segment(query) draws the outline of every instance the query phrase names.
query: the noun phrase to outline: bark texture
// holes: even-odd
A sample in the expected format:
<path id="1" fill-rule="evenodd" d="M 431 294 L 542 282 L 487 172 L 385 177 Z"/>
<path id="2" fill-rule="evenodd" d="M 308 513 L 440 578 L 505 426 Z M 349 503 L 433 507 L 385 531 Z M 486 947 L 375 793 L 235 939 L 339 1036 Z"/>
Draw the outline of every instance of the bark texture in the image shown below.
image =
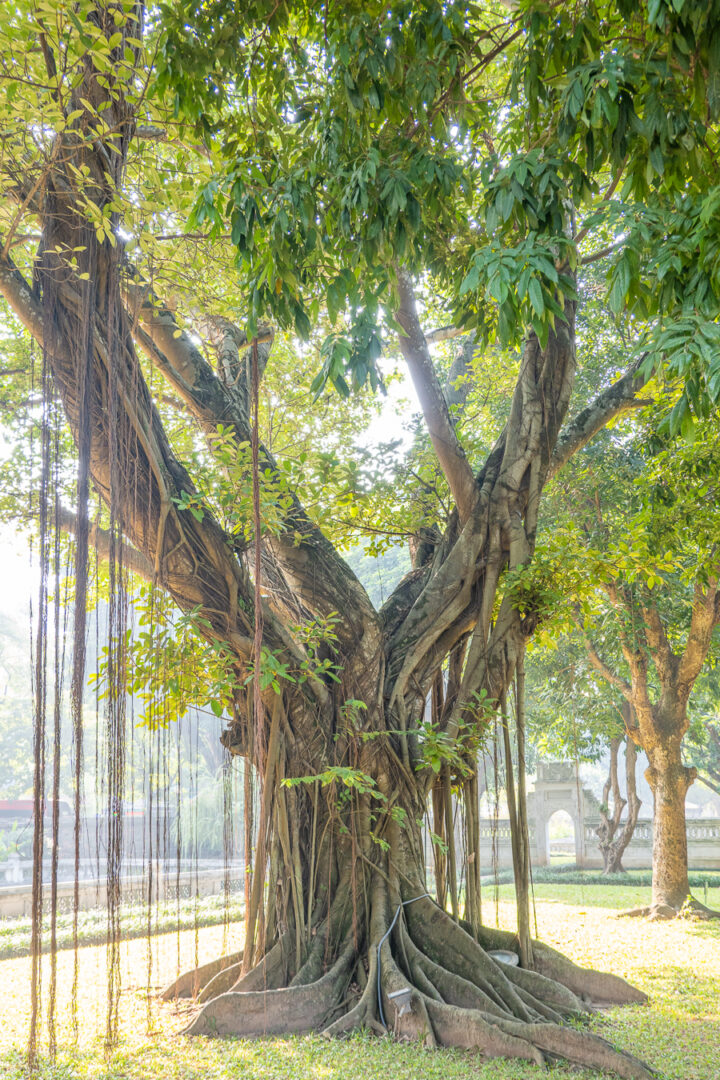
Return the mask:
<path id="1" fill-rule="evenodd" d="M 625 754 L 626 798 L 621 795 L 618 772 L 618 757 L 623 741 L 619 736 L 611 740 L 609 774 L 604 787 L 601 811 L 601 824 L 598 828 L 599 845 L 603 858 L 603 873 L 608 874 L 623 873 L 622 857 L 633 836 L 642 801 L 637 797 L 636 772 L 637 749 L 634 742 L 628 737 L 624 743 Z M 625 709 L 626 726 L 629 727 L 630 707 L 627 702 Z M 626 807 L 627 811 L 624 825 L 621 818 Z M 612 794 L 612 813 L 610 809 L 610 798 Z"/>

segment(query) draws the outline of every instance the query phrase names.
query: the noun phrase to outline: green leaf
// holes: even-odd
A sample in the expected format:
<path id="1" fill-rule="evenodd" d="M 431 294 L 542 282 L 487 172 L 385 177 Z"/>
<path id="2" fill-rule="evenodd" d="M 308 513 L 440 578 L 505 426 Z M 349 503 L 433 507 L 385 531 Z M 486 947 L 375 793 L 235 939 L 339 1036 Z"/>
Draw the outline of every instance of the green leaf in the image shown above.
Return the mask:
<path id="1" fill-rule="evenodd" d="M 542 289 L 537 278 L 533 277 L 528 284 L 528 294 L 533 309 L 536 315 L 541 318 L 544 314 L 545 308 Z"/>

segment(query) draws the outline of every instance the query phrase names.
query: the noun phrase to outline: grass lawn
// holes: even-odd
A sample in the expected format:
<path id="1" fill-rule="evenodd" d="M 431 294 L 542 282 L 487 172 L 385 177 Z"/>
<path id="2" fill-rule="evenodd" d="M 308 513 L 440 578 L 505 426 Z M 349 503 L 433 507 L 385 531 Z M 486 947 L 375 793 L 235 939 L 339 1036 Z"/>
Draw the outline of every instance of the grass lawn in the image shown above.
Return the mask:
<path id="1" fill-rule="evenodd" d="M 196 937 L 192 931 L 154 937 L 149 957 L 145 940 L 131 940 L 122 945 L 121 1046 L 106 1061 L 102 1046 L 107 978 L 104 947 L 85 947 L 80 952 L 79 1042 L 74 1048 L 69 1004 L 73 962 L 71 950 L 58 954 L 58 1057 L 54 1066 L 44 1061 L 38 1073 L 42 1080 L 77 1080 L 96 1077 L 116 1080 L 200 1080 L 208 1077 L 244 1080 L 352 1080 L 538 1080 L 548 1072 L 526 1063 L 485 1061 L 478 1055 L 446 1050 L 427 1052 L 413 1045 L 393 1044 L 389 1039 L 358 1035 L 346 1041 L 326 1041 L 319 1036 L 255 1041 L 188 1039 L 178 1034 L 188 1019 L 188 1006 L 162 1005 L 156 991 L 181 968 L 193 964 Z M 625 976 L 651 994 L 651 1006 L 616 1009 L 594 1022 L 597 1030 L 613 1042 L 645 1058 L 662 1076 L 678 1080 L 720 1080 L 720 925 L 683 922 L 657 923 L 612 918 L 616 909 L 648 901 L 647 888 L 562 885 L 536 887 L 537 917 L 540 936 L 582 964 L 590 964 Z M 0 1078 L 14 1080 L 24 1075 L 23 1050 L 27 1034 L 30 960 L 24 957 L 0 961 Z M 223 927 L 214 925 L 198 932 L 200 961 L 214 957 L 223 947 Z M 512 929 L 514 913 L 511 886 L 500 886 L 499 925 Z M 558 1078 L 587 1080 L 600 1074 L 556 1065 L 552 1073 Z M 241 945 L 242 925 L 232 924 L 226 944 L 230 952 Z M 496 912 L 491 888 L 485 890 L 485 921 L 493 925 Z M 720 889 L 710 889 L 708 902 L 720 908 Z M 49 957 L 43 960 L 44 989 L 48 983 Z M 146 1000 L 148 980 L 154 996 Z"/>

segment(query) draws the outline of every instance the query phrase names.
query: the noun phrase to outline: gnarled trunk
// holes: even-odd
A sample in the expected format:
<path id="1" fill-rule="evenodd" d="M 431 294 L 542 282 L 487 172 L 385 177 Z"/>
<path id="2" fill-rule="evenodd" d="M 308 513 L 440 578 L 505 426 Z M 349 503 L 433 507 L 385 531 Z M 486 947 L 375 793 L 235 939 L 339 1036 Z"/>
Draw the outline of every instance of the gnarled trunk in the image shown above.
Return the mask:
<path id="1" fill-rule="evenodd" d="M 428 883 L 418 822 L 428 793 L 427 783 L 406 772 L 386 736 L 364 741 L 357 733 L 348 737 L 341 752 L 362 774 L 376 778 L 377 788 L 370 791 L 305 780 L 289 788 L 276 782 L 306 765 L 291 741 L 278 699 L 267 702 L 276 725 L 266 759 L 275 776 L 267 802 L 271 848 L 277 844 L 285 870 L 268 881 L 264 914 L 252 921 L 265 930 L 246 943 L 245 966 L 237 956 L 225 968 L 215 964 L 184 975 L 164 992 L 166 999 L 199 991 L 200 1010 L 188 1028 L 189 1033 L 245 1036 L 318 1030 L 337 1035 L 359 1026 L 420 1040 L 427 1046 L 440 1045 L 480 1049 L 487 1057 L 516 1057 L 540 1064 L 548 1055 L 643 1080 L 651 1075 L 644 1065 L 596 1036 L 564 1023 L 590 1016 L 590 1002 L 643 1002 L 646 998 L 619 978 L 583 971 L 540 942 L 533 942 L 533 968 L 509 967 L 490 954 L 493 949 L 519 950 L 516 936 L 457 921 L 434 900 Z M 270 856 L 255 865 L 256 882 L 274 864 Z M 387 804 L 375 792 L 388 791 Z"/>

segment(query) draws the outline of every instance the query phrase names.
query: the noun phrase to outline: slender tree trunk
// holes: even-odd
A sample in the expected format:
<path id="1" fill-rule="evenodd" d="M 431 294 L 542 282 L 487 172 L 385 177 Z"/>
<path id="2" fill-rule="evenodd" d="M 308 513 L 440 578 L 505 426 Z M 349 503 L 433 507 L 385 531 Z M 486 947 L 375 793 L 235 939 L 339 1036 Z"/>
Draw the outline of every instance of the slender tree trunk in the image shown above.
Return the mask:
<path id="1" fill-rule="evenodd" d="M 650 764 L 645 774 L 654 796 L 653 834 L 653 867 L 652 906 L 661 905 L 678 910 L 689 897 L 688 863 L 685 806 L 686 794 L 696 775 L 696 770 L 683 765 L 681 753 L 682 733 L 653 746 L 645 746 Z"/>
<path id="2" fill-rule="evenodd" d="M 639 815 L 640 808 L 642 804 L 637 795 L 636 776 L 637 749 L 633 741 L 628 736 L 625 746 L 626 773 L 627 811 L 625 824 L 610 846 L 605 873 L 623 873 L 622 857 L 633 836 Z"/>
<path id="3" fill-rule="evenodd" d="M 608 778 L 604 786 L 601 814 L 602 820 L 597 830 L 599 845 L 603 859 L 603 874 L 623 873 L 622 858 L 625 851 L 632 838 L 638 819 L 641 802 L 637 796 L 636 777 L 637 748 L 629 736 L 625 742 L 626 800 L 621 796 L 618 774 L 618 754 L 623 741 L 620 736 L 612 740 L 610 746 L 610 762 Z M 630 709 L 629 703 L 626 707 L 626 726 L 629 725 Z M 626 822 L 621 827 L 623 810 L 627 807 Z M 610 799 L 612 793 L 612 813 L 610 807 Z"/>

